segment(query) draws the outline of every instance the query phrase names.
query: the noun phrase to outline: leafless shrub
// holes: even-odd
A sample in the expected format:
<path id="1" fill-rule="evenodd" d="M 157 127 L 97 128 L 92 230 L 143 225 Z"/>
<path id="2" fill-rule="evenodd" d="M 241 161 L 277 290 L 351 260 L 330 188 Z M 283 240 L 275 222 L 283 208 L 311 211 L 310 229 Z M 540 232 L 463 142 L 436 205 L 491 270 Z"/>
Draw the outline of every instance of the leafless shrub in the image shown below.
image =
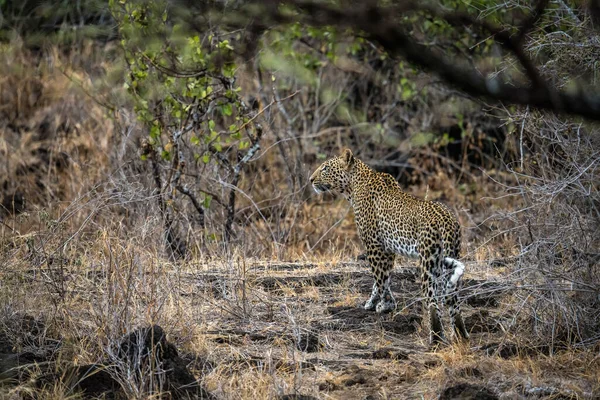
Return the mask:
<path id="1" fill-rule="evenodd" d="M 598 183 L 600 169 L 599 132 L 594 125 L 565 120 L 548 114 L 524 111 L 509 116 L 516 126 L 512 139 L 515 160 L 505 166 L 511 174 L 509 180 L 498 182 L 504 193 L 496 202 L 513 202 L 520 205 L 513 210 L 496 213 L 493 217 L 500 222 L 500 227 L 512 230 L 514 251 L 509 279 L 518 289 L 514 297 L 519 314 L 515 316 L 513 328 L 526 330 L 537 339 L 553 346 L 567 343 L 588 344 L 598 341 L 600 309 L 600 257 L 598 237 L 600 237 L 600 195 Z"/>
<path id="2" fill-rule="evenodd" d="M 525 109 L 508 114 L 508 120 L 514 124 L 511 145 L 514 160 L 506 163 L 505 168 L 511 175 L 510 179 L 500 184 L 505 199 L 512 198 L 520 205 L 514 210 L 499 213 L 495 216 L 503 221 L 502 227 L 512 226 L 515 249 L 513 271 L 510 278 L 520 290 L 515 293 L 515 299 L 523 314 L 515 319 L 538 339 L 555 346 L 562 343 L 589 344 L 599 341 L 600 279 L 600 193 L 598 183 L 600 176 L 600 132 L 597 125 Z M 539 70 L 558 87 L 573 85 L 573 76 L 598 83 L 596 59 L 600 56 L 599 35 L 585 20 L 585 15 L 578 16 L 563 3 L 564 7 L 552 11 L 552 24 L 559 20 L 565 31 L 548 34 L 533 32 L 525 48 L 538 59 L 543 54 L 548 57 Z"/>

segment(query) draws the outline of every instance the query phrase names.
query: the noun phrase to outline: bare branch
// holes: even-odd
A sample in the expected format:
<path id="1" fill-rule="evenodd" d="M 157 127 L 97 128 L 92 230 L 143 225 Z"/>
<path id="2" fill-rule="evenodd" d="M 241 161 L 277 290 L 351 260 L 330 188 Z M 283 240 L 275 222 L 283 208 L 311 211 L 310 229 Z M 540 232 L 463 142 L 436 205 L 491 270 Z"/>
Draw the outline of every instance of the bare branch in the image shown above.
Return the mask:
<path id="1" fill-rule="evenodd" d="M 176 189 L 181 193 L 189 197 L 193 205 L 197 211 L 199 215 L 200 221 L 200 226 L 203 227 L 205 226 L 205 212 L 203 208 L 199 203 L 195 197 L 189 190 L 187 187 L 183 187 L 179 185 L 180 186 L 176 186 Z"/>
<path id="2" fill-rule="evenodd" d="M 529 31 L 540 18 L 547 4 L 546 0 L 540 0 L 531 16 L 523 23 L 518 36 L 511 36 L 510 32 L 499 28 L 485 21 L 480 21 L 465 13 L 453 12 L 445 12 L 409 1 L 393 8 L 381 7 L 371 1 L 362 7 L 339 9 L 320 2 L 304 0 L 291 0 L 286 3 L 297 7 L 304 12 L 296 16 L 281 12 L 280 8 L 267 6 L 260 18 L 255 18 L 252 23 L 254 31 L 267 29 L 272 25 L 266 23 L 266 13 L 275 24 L 284 24 L 296 22 L 318 26 L 334 26 L 342 28 L 350 28 L 358 32 L 363 32 L 367 37 L 381 45 L 390 55 L 401 56 L 424 69 L 438 75 L 448 83 L 453 85 L 471 95 L 493 100 L 582 116 L 594 120 L 600 120 L 600 95 L 586 93 L 582 87 L 574 91 L 558 91 L 542 79 L 535 66 L 526 55 L 522 45 L 523 36 Z M 471 24 L 492 34 L 495 40 L 515 55 L 531 80 L 533 85 L 515 85 L 504 81 L 497 77 L 484 77 L 475 69 L 459 65 L 455 61 L 433 51 L 428 47 L 420 44 L 399 26 L 394 17 L 398 15 L 399 11 L 427 11 L 457 27 Z"/>

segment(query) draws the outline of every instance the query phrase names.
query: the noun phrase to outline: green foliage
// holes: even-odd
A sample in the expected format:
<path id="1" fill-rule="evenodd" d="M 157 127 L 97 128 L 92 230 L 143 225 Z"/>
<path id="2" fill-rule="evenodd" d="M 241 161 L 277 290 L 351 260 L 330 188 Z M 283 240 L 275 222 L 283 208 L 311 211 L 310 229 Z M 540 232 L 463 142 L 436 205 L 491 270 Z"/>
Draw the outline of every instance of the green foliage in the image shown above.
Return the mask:
<path id="1" fill-rule="evenodd" d="M 224 237 L 227 242 L 231 238 L 235 212 L 236 192 L 242 170 L 241 159 L 245 164 L 257 150 L 261 128 L 251 123 L 251 111 L 244 105 L 240 89 L 236 84 L 236 45 L 240 35 L 230 34 L 219 24 L 207 23 L 206 28 L 190 27 L 182 16 L 182 6 L 167 0 L 149 2 L 142 0 L 109 0 L 109 7 L 118 25 L 121 45 L 127 65 L 125 89 L 133 101 L 138 120 L 147 128 L 148 137 L 142 148 L 142 158 L 152 160 L 168 237 L 172 246 L 176 243 L 173 223 L 184 208 L 177 201 L 191 197 L 195 211 L 201 214 L 201 226 L 205 227 L 205 212 L 216 202 L 198 186 L 200 177 L 223 183 L 230 193 L 227 198 L 227 213 L 224 224 Z M 215 239 L 222 236 L 205 231 L 206 237 Z M 207 171 L 216 172 L 216 177 L 208 177 Z M 225 201 L 219 199 L 216 203 L 223 206 Z"/>
<path id="2" fill-rule="evenodd" d="M 414 82 L 405 77 L 402 77 L 398 85 L 398 91 L 401 95 L 402 100 L 410 100 L 416 93 L 416 86 Z"/>
<path id="3" fill-rule="evenodd" d="M 330 79 L 324 79 L 322 74 L 328 67 L 337 65 L 341 60 L 350 58 L 365 61 L 367 44 L 363 38 L 355 37 L 347 32 L 341 32 L 332 27 L 320 27 L 306 26 L 299 23 L 295 23 L 287 26 L 276 28 L 266 32 L 263 39 L 264 49 L 260 54 L 260 67 L 273 73 L 274 85 L 282 91 L 289 91 L 293 85 L 299 85 L 305 90 L 314 91 L 321 105 L 334 107 L 334 111 L 336 118 L 349 124 L 354 124 L 365 121 L 357 110 L 353 110 L 346 92 L 340 91 L 340 87 Z"/>
<path id="4" fill-rule="evenodd" d="M 411 144 L 416 147 L 423 147 L 427 146 L 435 141 L 436 136 L 434 133 L 430 132 L 421 132 L 414 134 L 411 138 Z"/>
<path id="5" fill-rule="evenodd" d="M 180 138 L 196 149 L 196 158 L 207 164 L 211 159 L 211 150 L 222 151 L 224 145 L 239 141 L 239 148 L 247 148 L 237 127 L 244 119 L 244 108 L 241 101 L 239 88 L 235 86 L 235 73 L 237 66 L 234 60 L 234 48 L 230 39 L 216 30 L 200 32 L 190 30 L 173 15 L 175 11 L 166 0 L 152 2 L 125 0 L 109 0 L 109 6 L 118 23 L 121 40 L 128 66 L 128 72 L 125 87 L 135 101 L 135 110 L 139 120 L 149 128 L 149 144 L 155 148 L 164 160 L 171 160 L 173 149 L 166 146 Z M 189 136 L 177 136 L 177 132 L 193 130 Z M 219 127 L 227 122 L 227 131 Z"/>

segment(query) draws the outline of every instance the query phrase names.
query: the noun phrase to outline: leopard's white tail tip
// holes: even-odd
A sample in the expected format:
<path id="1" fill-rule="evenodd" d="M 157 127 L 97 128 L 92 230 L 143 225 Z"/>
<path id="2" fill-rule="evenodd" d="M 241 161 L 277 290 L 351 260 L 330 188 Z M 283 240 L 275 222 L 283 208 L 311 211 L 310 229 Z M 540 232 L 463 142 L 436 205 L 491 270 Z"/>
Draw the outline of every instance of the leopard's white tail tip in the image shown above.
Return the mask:
<path id="1" fill-rule="evenodd" d="M 450 277 L 450 282 L 455 285 L 459 282 L 458 281 L 463 274 L 465 269 L 465 265 L 461 262 L 453 258 L 447 257 L 444 258 L 444 263 L 451 266 L 453 270 L 453 272 L 451 276 Z"/>

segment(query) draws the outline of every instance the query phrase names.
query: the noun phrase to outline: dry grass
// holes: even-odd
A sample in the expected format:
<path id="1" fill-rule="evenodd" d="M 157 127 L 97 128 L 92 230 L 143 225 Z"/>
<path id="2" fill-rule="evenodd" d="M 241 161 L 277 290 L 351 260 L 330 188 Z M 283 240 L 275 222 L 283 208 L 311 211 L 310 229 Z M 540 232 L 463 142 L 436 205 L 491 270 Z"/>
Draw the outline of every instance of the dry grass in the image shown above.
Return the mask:
<path id="1" fill-rule="evenodd" d="M 191 370 L 211 393 L 224 399 L 276 398 L 285 394 L 300 393 L 318 398 L 363 398 L 368 395 L 378 398 L 435 398 L 442 388 L 463 382 L 486 386 L 497 392 L 518 395 L 537 392 L 589 398 L 600 389 L 597 372 L 600 362 L 595 351 L 567 349 L 550 354 L 533 351 L 525 338 L 496 331 L 473 333 L 470 346 L 453 345 L 432 354 L 427 348 L 426 334 L 402 319 L 416 312 L 410 300 L 418 295 L 418 283 L 410 279 L 412 269 L 402 269 L 394 279 L 394 289 L 408 305 L 399 315 L 382 317 L 356 314 L 370 284 L 365 266 L 354 263 L 318 260 L 302 263 L 252 261 L 241 258 L 201 260 L 179 264 L 169 263 L 143 245 L 149 226 L 128 237 L 114 235 L 115 229 L 104 229 L 88 239 L 78 238 L 59 255 L 64 260 L 49 264 L 46 255 L 31 253 L 25 240 L 15 237 L 13 248 L 4 253 L 4 264 L 12 267 L 3 273 L 3 321 L 18 321 L 28 315 L 44 322 L 44 338 L 59 339 L 62 344 L 50 365 L 64 376 L 70 365 L 83 365 L 104 359 L 124 335 L 134 327 L 155 324 L 168 327 L 169 339 L 175 343 L 189 363 Z M 25 383 L 5 393 L 20 396 L 29 392 L 40 398 L 70 398 L 74 380 L 67 376 L 42 390 Z M 505 320 L 515 311 L 509 297 L 499 296 L 499 306 L 464 306 L 467 319 L 486 310 L 498 320 Z M 310 332 L 317 336 L 321 345 L 316 352 L 302 352 L 295 347 L 295 334 Z M 517 354 L 507 356 L 484 350 L 494 341 L 521 348 Z M 69 231 L 58 234 L 52 231 L 45 245 L 49 254 L 62 245 Z M 486 269 L 472 262 L 474 286 L 484 283 Z M 38 338 L 36 343 L 22 343 L 19 351 L 32 346 L 47 352 L 48 344 Z M 16 337 L 28 337 L 18 324 L 2 328 Z M 130 393 L 151 393 L 152 387 L 130 388 Z M 374 352 L 389 348 L 389 358 L 373 357 Z M 43 366 L 30 372 L 35 377 L 48 372 Z M 139 383 L 124 380 L 125 385 Z M 34 240 L 44 240 L 44 233 Z"/>
<path id="2" fill-rule="evenodd" d="M 510 399 L 541 394 L 548 397 L 592 398 L 600 393 L 599 359 L 594 346 L 563 346 L 541 350 L 531 331 L 532 303 L 522 277 L 512 269 L 522 250 L 519 234 L 508 222 L 488 217 L 500 210 L 520 210 L 521 200 L 502 197 L 504 188 L 493 182 L 514 183 L 515 175 L 498 170 L 472 177 L 468 185 L 460 182 L 435 156 L 428 160 L 436 171 L 405 189 L 412 193 L 444 200 L 455 208 L 464 227 L 464 252 L 469 268 L 465 276 L 464 307 L 472 337 L 469 347 L 453 345 L 432 354 L 427 347 L 427 335 L 420 327 L 419 296 L 414 263 L 401 261 L 393 283 L 401 309 L 394 315 L 381 317 L 360 311 L 371 285 L 368 270 L 353 259 L 362 252 L 349 208 L 345 201 L 303 193 L 290 201 L 283 195 L 283 166 L 270 138 L 256 165 L 257 174 L 244 179 L 242 188 L 259 187 L 252 193 L 255 204 L 281 199 L 270 218 L 257 218 L 253 203 L 240 197 L 240 241 L 226 248 L 220 242 L 199 241 L 190 259 L 177 263 L 166 261 L 162 223 L 146 165 L 137 159 L 137 136 L 141 131 L 125 112 L 111 122 L 102 107 L 83 92 L 73 79 L 89 88 L 92 79 L 88 68 L 53 52 L 54 68 L 19 52 L 18 46 L 2 49 L 0 92 L 6 106 L 0 112 L 7 122 L 0 123 L 0 173 L 6 193 L 21 192 L 28 202 L 22 214 L 0 213 L 0 330 L 19 352 L 32 351 L 48 361 L 33 363 L 18 371 L 28 377 L 15 386 L 2 386 L 0 393 L 8 398 L 77 399 L 69 367 L 105 361 L 126 334 L 138 327 L 156 324 L 163 326 L 194 374 L 211 393 L 222 399 L 272 399 L 296 393 L 322 398 L 359 399 L 436 398 L 443 388 L 463 381 L 486 386 Z M 119 379 L 132 398 L 157 397 L 160 388 L 120 374 Z M 206 232 L 186 231 L 190 238 L 205 237 L 219 224 L 220 209 L 213 204 Z M 35 385 L 35 379 L 51 371 L 64 378 L 41 389 Z M 314 352 L 299 351 L 296 343 L 311 335 L 319 339 Z M 307 173 L 319 162 L 315 159 L 303 165 Z M 418 154 L 416 164 L 430 156 Z M 28 321 L 40 322 L 34 331 Z"/>

